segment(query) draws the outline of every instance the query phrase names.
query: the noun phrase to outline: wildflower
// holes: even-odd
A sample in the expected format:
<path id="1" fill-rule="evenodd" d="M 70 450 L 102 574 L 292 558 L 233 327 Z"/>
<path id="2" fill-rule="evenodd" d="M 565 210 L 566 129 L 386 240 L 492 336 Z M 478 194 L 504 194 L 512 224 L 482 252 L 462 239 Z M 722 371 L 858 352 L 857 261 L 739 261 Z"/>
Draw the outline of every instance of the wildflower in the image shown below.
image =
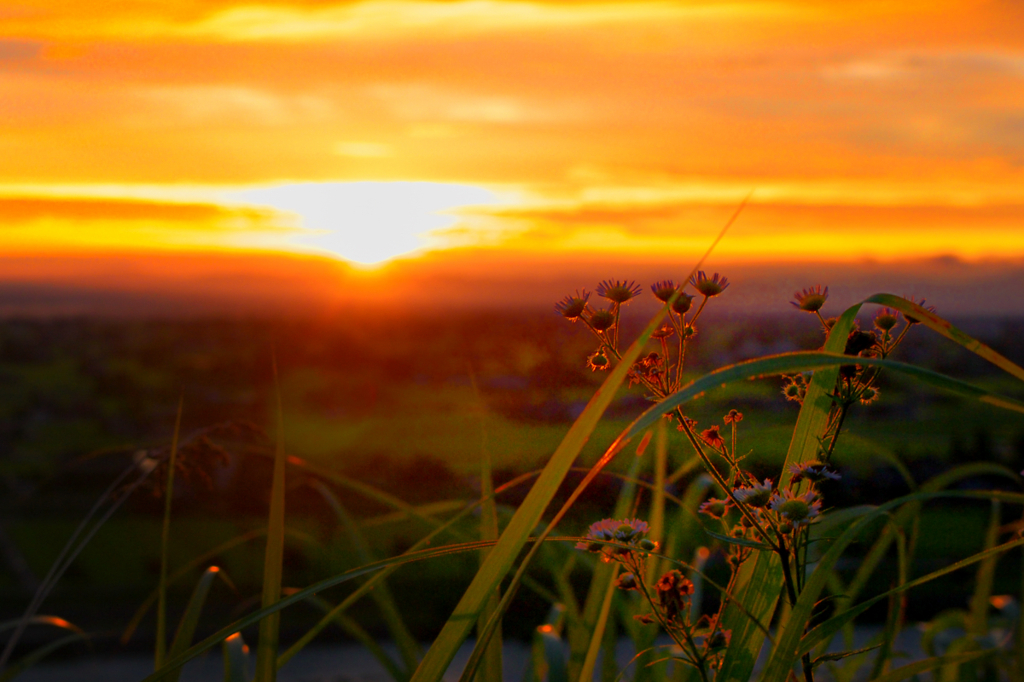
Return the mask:
<path id="1" fill-rule="evenodd" d="M 625 590 L 639 590 L 639 584 L 636 577 L 633 573 L 623 573 L 616 581 L 616 587 Z"/>
<path id="2" fill-rule="evenodd" d="M 788 470 L 793 474 L 792 483 L 798 483 L 803 480 L 807 480 L 813 483 L 819 483 L 826 480 L 841 480 L 841 475 L 832 470 L 824 463 L 815 461 L 812 461 L 791 465 Z"/>
<path id="3" fill-rule="evenodd" d="M 656 298 L 663 302 L 667 302 L 676 292 L 678 290 L 678 286 L 671 280 L 663 280 L 651 285 L 652 292 Z"/>
<path id="4" fill-rule="evenodd" d="M 625 519 L 620 521 L 612 519 L 604 519 L 594 523 L 589 527 L 586 540 L 577 543 L 576 548 L 591 551 L 600 551 L 603 546 L 592 541 L 611 541 L 627 543 L 643 534 L 648 533 L 649 527 L 647 523 L 638 519 Z M 595 543 L 598 549 L 594 549 Z"/>
<path id="5" fill-rule="evenodd" d="M 897 323 L 897 317 L 895 312 L 887 307 L 882 309 L 874 319 L 873 323 L 875 327 L 884 332 L 890 331 Z"/>
<path id="6" fill-rule="evenodd" d="M 812 519 L 820 514 L 821 504 L 816 493 L 811 491 L 799 496 L 795 496 L 788 489 L 774 493 L 769 504 L 769 508 L 778 513 L 787 521 L 797 528 L 810 523 Z"/>
<path id="7" fill-rule="evenodd" d="M 829 294 L 827 285 L 822 291 L 820 284 L 813 288 L 806 288 L 799 292 L 794 293 L 794 300 L 790 304 L 800 310 L 808 312 L 815 313 L 819 311 L 827 300 Z"/>
<path id="8" fill-rule="evenodd" d="M 772 480 L 766 479 L 760 484 L 755 482 L 750 486 L 745 486 L 734 489 L 733 494 L 736 500 L 751 507 L 757 508 L 761 508 L 768 504 L 772 495 Z"/>
<path id="9" fill-rule="evenodd" d="M 588 357 L 587 362 L 588 367 L 593 371 L 606 370 L 610 367 L 610 362 L 607 356 L 600 350 L 596 351 Z"/>
<path id="10" fill-rule="evenodd" d="M 908 299 L 912 303 L 914 303 L 920 306 L 929 312 L 935 312 L 935 306 L 924 307 L 925 299 L 923 299 L 918 303 L 913 296 Z M 909 325 L 919 324 L 920 320 L 919 319 L 903 312 L 903 316 Z"/>
<path id="11" fill-rule="evenodd" d="M 568 295 L 555 305 L 555 309 L 567 319 L 573 322 L 577 321 L 582 315 L 586 309 L 587 303 L 590 293 L 585 290 L 581 293 L 578 289 L 575 295 Z"/>
<path id="12" fill-rule="evenodd" d="M 724 441 L 720 434 L 718 425 L 714 425 L 709 428 L 701 432 L 700 436 L 703 441 L 709 445 L 717 449 L 721 449 L 724 445 Z"/>
<path id="13" fill-rule="evenodd" d="M 726 500 L 722 500 L 714 498 L 709 498 L 698 507 L 698 512 L 709 516 L 716 519 L 720 519 L 724 517 L 729 508 L 729 502 Z"/>
<path id="14" fill-rule="evenodd" d="M 639 545 L 642 550 L 650 552 L 657 551 L 659 544 L 646 538 L 640 539 Z"/>
<path id="15" fill-rule="evenodd" d="M 655 585 L 655 589 L 659 602 L 664 610 L 667 621 L 675 621 L 680 614 L 685 614 L 689 604 L 690 597 L 695 591 L 693 583 L 689 579 L 685 578 L 679 570 L 673 569 L 662 576 Z"/>
<path id="16" fill-rule="evenodd" d="M 694 296 L 683 293 L 682 292 L 671 305 L 672 309 L 676 314 L 683 315 L 691 309 Z"/>
<path id="17" fill-rule="evenodd" d="M 732 408 L 723 419 L 725 424 L 736 423 L 742 421 L 743 417 L 742 413 Z"/>
<path id="18" fill-rule="evenodd" d="M 615 324 L 615 314 L 610 310 L 600 309 L 592 312 L 588 321 L 593 328 L 600 332 L 606 331 L 612 328 Z"/>
<path id="19" fill-rule="evenodd" d="M 638 519 L 623 519 L 614 531 L 614 538 L 622 542 L 628 542 L 649 531 L 649 527 L 647 523 Z"/>
<path id="20" fill-rule="evenodd" d="M 673 327 L 669 325 L 665 325 L 654 331 L 651 335 L 652 338 L 657 339 L 662 339 L 667 338 L 673 335 L 675 331 Z"/>
<path id="21" fill-rule="evenodd" d="M 599 296 L 606 298 L 617 304 L 622 304 L 626 303 L 637 296 L 642 292 L 642 288 L 633 281 L 605 280 L 598 285 L 596 291 Z"/>
<path id="22" fill-rule="evenodd" d="M 729 286 L 728 280 L 724 277 L 720 276 L 717 272 L 709 279 L 704 271 L 698 271 L 689 281 L 696 290 L 707 298 L 719 295 Z"/>

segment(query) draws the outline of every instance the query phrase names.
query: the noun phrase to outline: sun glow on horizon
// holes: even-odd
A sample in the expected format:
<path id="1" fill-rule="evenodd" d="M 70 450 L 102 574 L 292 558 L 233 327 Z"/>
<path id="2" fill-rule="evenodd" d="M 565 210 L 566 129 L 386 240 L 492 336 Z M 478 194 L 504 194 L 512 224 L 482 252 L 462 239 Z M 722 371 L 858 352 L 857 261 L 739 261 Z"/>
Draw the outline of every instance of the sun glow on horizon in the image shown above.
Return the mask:
<path id="1" fill-rule="evenodd" d="M 458 221 L 457 210 L 470 206 L 494 205 L 499 200 L 492 191 L 477 186 L 427 182 L 366 182 L 288 184 L 241 191 L 229 196 L 248 205 L 263 206 L 297 215 L 304 231 L 291 240 L 361 265 L 376 265 L 397 257 L 417 252 L 428 246 L 430 234 L 454 226 Z"/>

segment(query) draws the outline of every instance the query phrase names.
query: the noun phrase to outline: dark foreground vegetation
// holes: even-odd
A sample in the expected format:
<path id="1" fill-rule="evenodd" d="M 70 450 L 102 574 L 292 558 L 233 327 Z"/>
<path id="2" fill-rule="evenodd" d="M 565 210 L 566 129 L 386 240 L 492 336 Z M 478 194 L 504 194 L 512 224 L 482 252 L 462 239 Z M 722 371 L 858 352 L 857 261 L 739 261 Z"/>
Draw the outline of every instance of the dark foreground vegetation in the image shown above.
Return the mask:
<path id="1" fill-rule="evenodd" d="M 211 592 L 207 622 L 221 623 L 258 603 L 275 438 L 274 362 L 278 366 L 289 463 L 284 585 L 299 587 L 365 562 L 318 482 L 325 470 L 442 514 L 480 496 L 480 456 L 485 449 L 493 461 L 495 485 L 514 484 L 497 498 L 500 506 L 515 509 L 530 487 L 516 478 L 542 466 L 605 376 L 583 368 L 593 343 L 556 316 L 498 311 L 487 314 L 408 316 L 326 322 L 298 320 L 201 320 L 11 319 L 0 322 L 0 621 L 16 618 L 76 524 L 131 459 L 166 454 L 182 398 L 181 461 L 174 497 L 168 561 L 173 572 L 204 553 L 232 582 Z M 885 377 L 878 399 L 849 420 L 847 437 L 833 457 L 845 476 L 842 485 L 824 484 L 831 507 L 879 503 L 907 493 L 911 487 L 967 461 L 999 462 L 1015 472 L 1024 467 L 1024 419 L 936 393 L 897 377 Z M 74 562 L 40 612 L 56 614 L 100 635 L 91 645 L 102 649 L 153 648 L 152 611 L 127 638 L 121 634 L 159 582 L 163 479 L 155 475 L 147 489 L 135 493 Z M 781 467 L 798 407 L 783 397 L 781 380 L 775 378 L 735 385 L 694 403 L 688 415 L 710 424 L 731 408 L 743 411 L 748 470 L 762 477 Z M 821 330 L 807 318 L 716 319 L 710 311 L 699 326 L 686 369 L 688 378 L 749 357 L 821 347 Z M 467 554 L 399 569 L 388 583 L 414 637 L 429 640 L 446 618 L 478 567 L 477 557 Z M 925 505 L 913 574 L 928 572 L 981 549 L 991 513 L 988 502 L 957 500 Z M 345 511 L 376 557 L 395 556 L 423 536 L 424 528 L 379 500 L 350 487 L 342 489 Z M 935 334 L 908 337 L 898 358 L 1019 398 L 1019 383 Z M 547 617 L 553 578 L 538 567 L 504 619 L 505 636 L 527 638 Z M 964 608 L 973 586 L 956 574 L 922 586 L 909 596 L 908 620 L 927 620 L 945 609 Z M 570 521 L 582 532 L 591 521 L 609 513 L 631 463 L 623 459 L 598 478 L 574 507 Z M 970 319 L 953 321 L 1012 361 L 1024 364 L 1024 319 Z M 582 465 L 590 465 L 619 431 L 650 404 L 636 388 L 620 393 L 583 451 Z M 1000 561 L 994 580 L 994 594 L 1020 592 L 1019 552 Z M 379 610 L 369 600 L 349 613 L 371 636 L 389 636 Z M 303 632 L 322 615 L 313 607 L 286 610 L 281 638 Z M 170 613 L 180 612 L 205 564 L 197 564 L 170 588 Z M 956 482 L 959 489 L 1020 489 L 1012 480 L 980 474 Z M 682 434 L 671 430 L 666 446 L 672 472 L 690 456 Z M 895 572 L 882 568 L 867 591 L 885 591 Z M 699 475 L 695 468 L 672 482 L 669 492 L 682 492 Z M 708 576 L 727 576 L 723 555 L 709 556 Z M 567 578 L 582 595 L 589 576 L 571 570 Z M 583 476 L 572 472 L 554 502 L 558 504 Z M 1005 505 L 1003 525 L 1019 519 L 1018 507 Z M 27 650 L 47 634 L 29 631 L 22 643 Z M 343 628 L 327 628 L 320 638 L 351 637 Z M 337 602 L 353 588 L 342 586 L 324 595 Z M 250 530 L 252 541 L 217 549 Z M 866 616 L 885 618 L 884 602 Z M 464 526 L 471 535 L 479 522 L 469 518 Z"/>

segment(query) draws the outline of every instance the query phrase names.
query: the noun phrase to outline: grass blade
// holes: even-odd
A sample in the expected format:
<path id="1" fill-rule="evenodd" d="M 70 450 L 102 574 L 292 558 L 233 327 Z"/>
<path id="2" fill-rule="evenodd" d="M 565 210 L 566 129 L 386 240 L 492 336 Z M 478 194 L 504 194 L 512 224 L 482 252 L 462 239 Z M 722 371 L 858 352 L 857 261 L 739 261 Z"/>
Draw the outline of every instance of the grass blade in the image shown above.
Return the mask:
<path id="1" fill-rule="evenodd" d="M 281 599 L 284 538 L 285 495 L 285 460 L 283 408 L 277 366 L 275 357 L 273 364 L 276 392 L 277 422 L 277 444 L 275 452 L 262 589 L 262 605 L 265 610 Z M 255 682 L 275 682 L 276 678 L 280 615 L 278 611 L 274 611 L 264 620 L 260 622 L 256 656 Z"/>
<path id="2" fill-rule="evenodd" d="M 624 354 L 618 364 L 595 394 L 554 453 L 525 499 L 514 515 L 489 556 L 476 575 L 412 678 L 413 682 L 439 682 L 459 647 L 465 640 L 481 612 L 485 603 L 509 570 L 577 456 L 588 439 L 652 333 L 665 314 L 664 308 Z M 514 588 L 510 585 L 505 594 L 510 594 Z"/>
<path id="3" fill-rule="evenodd" d="M 570 651 L 569 678 L 575 680 L 592 680 L 598 655 L 602 644 L 614 595 L 616 591 L 615 581 L 620 568 L 618 564 L 598 562 L 594 568 L 580 626 L 570 630 Z M 631 464 L 628 478 L 619 495 L 613 514 L 613 518 L 625 518 L 633 506 L 637 488 L 635 481 L 642 463 L 641 458 L 636 457 Z"/>
<path id="4" fill-rule="evenodd" d="M 969 634 L 981 637 L 988 633 L 988 617 L 989 603 L 992 592 L 995 575 L 995 569 L 999 554 L 993 554 L 980 563 L 976 576 L 975 587 L 970 603 Z M 991 507 L 990 518 L 985 538 L 984 549 L 989 549 L 997 545 L 999 532 L 1001 511 L 1001 503 L 997 500 L 993 500 Z"/>
<path id="5" fill-rule="evenodd" d="M 168 658 L 163 668 L 144 678 L 141 682 L 157 682 L 169 668 L 180 666 L 221 643 L 229 636 L 311 596 L 330 588 L 389 567 L 410 564 L 420 561 L 474 551 L 478 551 L 490 543 L 470 542 L 411 552 L 349 570 L 326 579 L 281 598 L 268 607 L 264 607 L 229 624 L 193 646 L 178 656 Z"/>
<path id="6" fill-rule="evenodd" d="M 245 643 L 240 632 L 236 632 L 225 639 L 223 643 L 224 671 L 224 682 L 249 682 L 248 671 L 248 658 L 249 648 Z"/>
<path id="7" fill-rule="evenodd" d="M 334 613 L 335 607 L 326 601 L 316 596 L 307 596 L 305 601 L 326 614 L 332 614 L 332 619 L 343 631 L 365 647 L 370 654 L 376 658 L 381 665 L 396 682 L 407 679 L 409 673 L 396 663 L 378 643 L 376 639 L 354 620 L 342 613 Z M 299 591 L 295 589 L 287 588 L 283 591 L 289 595 Z M 279 662 L 279 668 L 283 665 Z"/>
<path id="8" fill-rule="evenodd" d="M 470 378 L 480 413 L 481 441 L 480 541 L 496 541 L 499 536 L 499 528 L 498 515 L 493 486 L 492 465 L 488 443 L 486 407 L 474 374 L 470 371 Z M 501 682 L 503 672 L 502 639 L 500 622 L 487 646 L 476 682 Z M 497 613 L 501 597 L 499 585 L 494 591 L 485 604 L 477 623 L 477 630 L 480 634 L 485 630 L 487 622 Z M 480 554 L 481 568 L 490 550 L 485 549 Z"/>
<path id="9" fill-rule="evenodd" d="M 792 608 L 792 615 L 779 637 L 762 679 L 766 682 L 782 682 L 787 679 L 789 672 L 801 655 L 801 651 L 807 648 L 804 633 L 805 624 L 809 622 L 821 591 L 841 554 L 846 548 L 870 522 L 894 508 L 914 499 L 932 499 L 942 497 L 981 497 L 975 494 L 947 492 L 943 493 L 928 493 L 918 492 L 891 501 L 876 508 L 872 513 L 864 515 L 848 527 L 824 554 L 811 575 L 807 580 L 797 601 Z M 973 555 L 944 569 L 934 572 L 923 578 L 908 582 L 884 594 L 874 598 L 875 600 L 904 591 L 909 588 L 981 560 L 993 553 L 1003 551 L 1024 543 L 1024 539 L 1019 539 Z M 983 495 L 1002 498 L 1009 495 L 992 491 Z M 1020 494 L 1009 494 L 1011 499 L 1024 499 Z"/>
<path id="10" fill-rule="evenodd" d="M 170 657 L 178 656 L 189 647 L 192 640 L 208 595 L 214 580 L 220 574 L 220 569 L 214 565 L 206 570 L 197 583 L 181 619 L 169 652 Z M 167 682 L 178 682 L 180 675 L 181 667 L 166 673 L 163 679 Z"/>
<path id="11" fill-rule="evenodd" d="M 406 669 L 399 679 L 407 679 L 409 673 L 416 665 L 420 656 L 420 648 L 406 626 L 394 599 L 385 582 L 382 578 L 370 594 L 379 608 L 392 637 L 396 644 Z M 353 549 L 358 560 L 362 564 L 371 563 L 375 558 L 365 537 L 356 522 L 332 491 L 320 481 L 313 481 L 309 484 L 328 502 L 348 534 Z"/>
<path id="12" fill-rule="evenodd" d="M 164 492 L 165 500 L 161 534 L 160 571 L 158 587 L 156 637 L 154 663 L 154 669 L 160 668 L 166 655 L 167 635 L 166 590 L 167 592 L 170 525 L 174 480 L 182 414 L 183 410 L 183 393 L 179 398 L 179 402 L 172 439 L 171 449 L 167 465 L 166 484 Z"/>
<path id="13" fill-rule="evenodd" d="M 719 673 L 723 679 L 747 680 L 752 673 L 766 636 L 755 627 L 754 621 L 769 622 L 782 591 L 783 579 L 781 564 L 776 554 L 759 552 L 752 565 L 749 560 L 740 566 L 737 581 L 738 602 L 728 605 L 723 615 L 723 626 L 732 630 L 733 640 L 725 656 Z M 839 367 L 829 367 L 815 371 L 797 419 L 780 478 L 785 479 L 789 476 L 788 465 L 815 459 L 818 447 L 818 438 L 825 432 L 831 407 L 829 396 L 838 377 Z M 823 350 L 830 353 L 842 353 L 856 316 L 856 309 L 849 309 L 837 320 L 826 340 Z M 739 607 L 742 603 L 755 619 L 748 618 Z"/>
<path id="14" fill-rule="evenodd" d="M 56 651 L 68 645 L 78 641 L 87 641 L 88 637 L 85 633 L 76 632 L 42 646 L 34 650 L 5 670 L 0 677 L 0 682 L 8 682 L 26 671 L 34 665 Z"/>
<path id="15" fill-rule="evenodd" d="M 1019 379 L 1024 381 L 1024 368 L 1022 368 L 984 344 L 965 333 L 941 317 L 901 297 L 883 293 L 874 295 L 866 299 L 863 303 L 872 303 L 886 306 L 912 316 L 926 326 Z"/>
<path id="16" fill-rule="evenodd" d="M 954 654 L 926 659 L 905 665 L 881 676 L 874 678 L 871 682 L 898 682 L 935 669 L 949 665 L 957 665 L 972 661 L 992 654 L 991 649 L 960 654 Z"/>

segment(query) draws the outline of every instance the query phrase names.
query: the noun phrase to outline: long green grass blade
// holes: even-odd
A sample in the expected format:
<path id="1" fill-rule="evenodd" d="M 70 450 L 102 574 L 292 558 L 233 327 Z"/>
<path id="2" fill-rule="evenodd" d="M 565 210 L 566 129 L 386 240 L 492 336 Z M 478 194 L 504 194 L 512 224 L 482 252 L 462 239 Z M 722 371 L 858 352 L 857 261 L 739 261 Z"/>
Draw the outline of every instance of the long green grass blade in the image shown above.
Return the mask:
<path id="1" fill-rule="evenodd" d="M 614 397 L 656 326 L 666 316 L 664 308 L 651 322 L 647 328 L 622 356 L 619 362 L 592 398 L 554 453 L 525 499 L 514 515 L 492 551 L 478 572 L 413 676 L 413 682 L 438 682 L 444 674 L 459 647 L 465 640 L 490 596 L 508 572 L 576 458 Z M 510 585 L 505 594 L 515 591 Z"/>
<path id="2" fill-rule="evenodd" d="M 178 626 L 168 654 L 172 657 L 178 656 L 190 646 L 201 617 L 203 608 L 214 581 L 221 572 L 219 567 L 211 566 L 203 574 L 197 583 Z M 163 679 L 167 682 L 177 682 L 180 676 L 181 668 L 177 668 L 166 674 Z"/>
<path id="3" fill-rule="evenodd" d="M 48 615 L 37 615 L 30 618 L 27 622 L 31 625 L 47 625 L 58 628 L 81 634 L 85 634 L 83 630 L 72 623 L 60 617 Z M 0 632 L 16 629 L 21 620 L 20 618 L 6 621 L 0 623 Z"/>
<path id="4" fill-rule="evenodd" d="M 967 349 L 1019 379 L 1024 381 L 1024 368 L 1022 368 L 984 344 L 965 333 L 941 317 L 901 297 L 883 293 L 874 295 L 866 299 L 863 303 L 873 303 L 889 307 L 904 313 L 910 314 L 922 324 Z"/>
<path id="5" fill-rule="evenodd" d="M 719 672 L 723 679 L 748 680 L 764 643 L 764 636 L 738 607 L 743 604 L 758 621 L 769 622 L 782 590 L 783 576 L 780 562 L 776 554 L 759 552 L 751 563 L 750 559 L 740 566 L 736 586 L 737 603 L 728 605 L 723 615 L 723 627 L 733 630 L 732 639 Z M 799 413 L 787 453 L 779 483 L 780 488 L 789 475 L 788 465 L 815 459 L 819 445 L 818 440 L 825 432 L 832 404 L 828 394 L 832 392 L 838 377 L 839 367 L 828 367 L 815 371 Z M 857 307 L 844 312 L 835 323 L 822 349 L 829 353 L 843 353 L 847 337 L 855 322 Z"/>
<path id="6" fill-rule="evenodd" d="M 409 672 L 396 663 L 393 659 L 380 645 L 377 640 L 353 619 L 342 613 L 334 613 L 334 606 L 328 602 L 316 596 L 307 596 L 305 601 L 326 614 L 332 614 L 332 621 L 347 634 L 366 648 L 369 653 L 375 658 L 396 682 L 407 679 Z M 284 593 L 289 595 L 299 591 L 292 588 L 285 588 Z M 279 669 L 283 665 L 279 660 Z"/>
<path id="7" fill-rule="evenodd" d="M 248 669 L 248 648 L 240 632 L 236 632 L 225 639 L 223 643 L 224 673 L 224 682 L 249 682 Z"/>
<path id="8" fill-rule="evenodd" d="M 470 370 L 470 377 L 480 414 L 481 444 L 480 539 L 484 541 L 496 541 L 499 536 L 499 523 L 497 507 L 494 495 L 491 458 L 488 441 L 486 404 L 481 394 L 474 373 Z M 487 647 L 475 682 L 501 682 L 503 673 L 503 647 L 500 623 Z M 497 612 L 501 598 L 499 585 L 493 592 L 485 604 L 477 623 L 477 632 L 483 632 L 489 619 Z M 481 567 L 486 560 L 489 550 L 482 550 L 480 556 Z"/>
<path id="9" fill-rule="evenodd" d="M 568 673 L 571 680 L 592 680 L 598 655 L 602 644 L 614 595 L 617 589 L 614 583 L 619 571 L 618 564 L 597 562 L 593 571 L 580 625 L 570 623 L 570 657 Z M 626 482 L 616 502 L 612 518 L 623 518 L 627 516 L 634 504 L 637 488 L 637 476 L 643 460 L 638 457 L 632 461 Z"/>
<path id="10" fill-rule="evenodd" d="M 275 357 L 273 369 L 275 381 L 277 416 L 277 444 L 275 452 L 269 514 L 267 540 L 264 564 L 262 592 L 262 605 L 265 610 L 281 599 L 285 519 L 285 459 L 283 407 Z M 264 620 L 260 622 L 256 656 L 255 682 L 275 682 L 276 678 L 280 616 L 278 611 L 274 611 Z"/>
<path id="11" fill-rule="evenodd" d="M 874 678 L 871 682 L 899 682 L 910 678 L 922 673 L 946 666 L 963 664 L 992 654 L 991 649 L 960 654 L 956 654 L 926 659 L 905 665 L 881 676 Z"/>
<path id="12" fill-rule="evenodd" d="M 331 623 L 334 616 L 343 612 L 401 566 L 401 561 L 386 566 L 379 572 L 372 576 L 350 594 L 329 613 L 325 616 L 286 651 L 278 657 L 278 667 L 282 666 L 311 641 L 325 628 Z M 475 501 L 453 517 L 438 525 L 430 532 L 414 544 L 403 556 L 413 554 L 429 545 L 442 534 L 450 531 L 459 522 L 479 507 Z M 528 472 L 502 485 L 495 493 L 511 489 L 529 481 L 538 472 Z"/>
<path id="13" fill-rule="evenodd" d="M 173 435 L 171 449 L 167 465 L 166 483 L 164 492 L 165 500 L 161 534 L 160 569 L 158 588 L 158 597 L 154 669 L 160 668 L 166 655 L 167 637 L 167 627 L 166 598 L 168 575 L 170 524 L 177 454 L 183 408 L 183 393 L 179 400 Z"/>
<path id="14" fill-rule="evenodd" d="M 327 589 L 392 566 L 411 564 L 420 561 L 468 552 L 478 551 L 491 543 L 470 542 L 454 545 L 450 545 L 408 553 L 349 570 L 326 579 L 281 598 L 269 607 L 265 607 L 234 621 L 190 648 L 179 656 L 169 657 L 162 669 L 147 676 L 142 682 L 157 682 L 168 669 L 182 665 L 219 644 L 230 635 L 258 622 L 290 606 Z"/>
<path id="15" fill-rule="evenodd" d="M 869 550 L 861 560 L 856 573 L 843 593 L 846 599 L 840 602 L 836 610 L 836 615 L 840 614 L 857 599 L 873 573 L 882 562 L 899 529 L 907 529 L 920 514 L 922 500 L 912 500 L 895 512 L 892 524 L 887 524 Z M 961 465 L 930 479 L 920 486 L 920 491 L 928 493 L 941 491 L 963 479 L 980 475 L 995 475 L 1002 476 L 1014 482 L 1019 480 L 1018 475 L 1003 465 L 986 462 L 978 462 Z M 913 548 L 908 546 L 908 562 L 913 560 Z"/>
<path id="16" fill-rule="evenodd" d="M 385 581 L 381 579 L 370 594 L 379 609 L 392 638 L 396 644 L 406 670 L 402 678 L 405 679 L 418 662 L 420 654 L 419 645 L 408 630 L 395 601 Z M 366 564 L 373 562 L 376 558 L 371 551 L 369 543 L 354 519 L 334 493 L 320 481 L 314 481 L 309 484 L 327 501 L 347 533 L 353 550 L 359 563 Z"/>
<path id="17" fill-rule="evenodd" d="M 763 682 L 784 682 L 806 646 L 803 642 L 805 626 L 810 620 L 820 594 L 836 562 L 849 544 L 863 531 L 867 524 L 882 515 L 888 515 L 890 510 L 915 499 L 932 499 L 942 497 L 980 497 L 963 493 L 925 493 L 920 492 L 901 497 L 879 506 L 871 513 L 863 516 L 845 530 L 822 557 L 811 575 L 806 581 L 783 631 L 777 640 L 775 649 L 762 677 Z M 1023 538 L 974 555 L 945 569 L 929 574 L 931 579 L 980 560 L 997 550 L 1002 551 L 1024 543 Z M 1024 496 L 993 491 L 984 494 L 988 496 L 1024 500 Z M 908 582 L 889 593 L 897 593 L 921 583 L 920 579 Z"/>
<path id="18" fill-rule="evenodd" d="M 994 553 L 981 562 L 976 573 L 975 586 L 970 603 L 969 634 L 981 637 L 988 633 L 988 614 L 995 576 L 995 570 L 999 555 Z M 1000 525 L 1001 507 L 1000 501 L 994 500 L 991 506 L 990 518 L 984 542 L 984 549 L 989 549 L 997 545 Z"/>
<path id="19" fill-rule="evenodd" d="M 44 645 L 34 650 L 6 669 L 0 677 L 0 682 L 7 682 L 17 677 L 54 652 L 70 644 L 80 641 L 88 641 L 88 635 L 76 632 Z"/>
<path id="20" fill-rule="evenodd" d="M 192 559 L 168 576 L 167 585 L 169 586 L 192 574 L 196 568 L 208 564 L 222 555 L 229 550 L 263 536 L 267 533 L 265 528 L 258 528 L 239 535 Z M 122 645 L 127 644 L 144 617 L 156 602 L 158 594 L 155 588 L 140 605 L 122 634 L 120 640 Z M 294 529 L 286 529 L 286 537 L 298 541 L 309 548 L 322 548 L 322 543 L 311 535 Z"/>

